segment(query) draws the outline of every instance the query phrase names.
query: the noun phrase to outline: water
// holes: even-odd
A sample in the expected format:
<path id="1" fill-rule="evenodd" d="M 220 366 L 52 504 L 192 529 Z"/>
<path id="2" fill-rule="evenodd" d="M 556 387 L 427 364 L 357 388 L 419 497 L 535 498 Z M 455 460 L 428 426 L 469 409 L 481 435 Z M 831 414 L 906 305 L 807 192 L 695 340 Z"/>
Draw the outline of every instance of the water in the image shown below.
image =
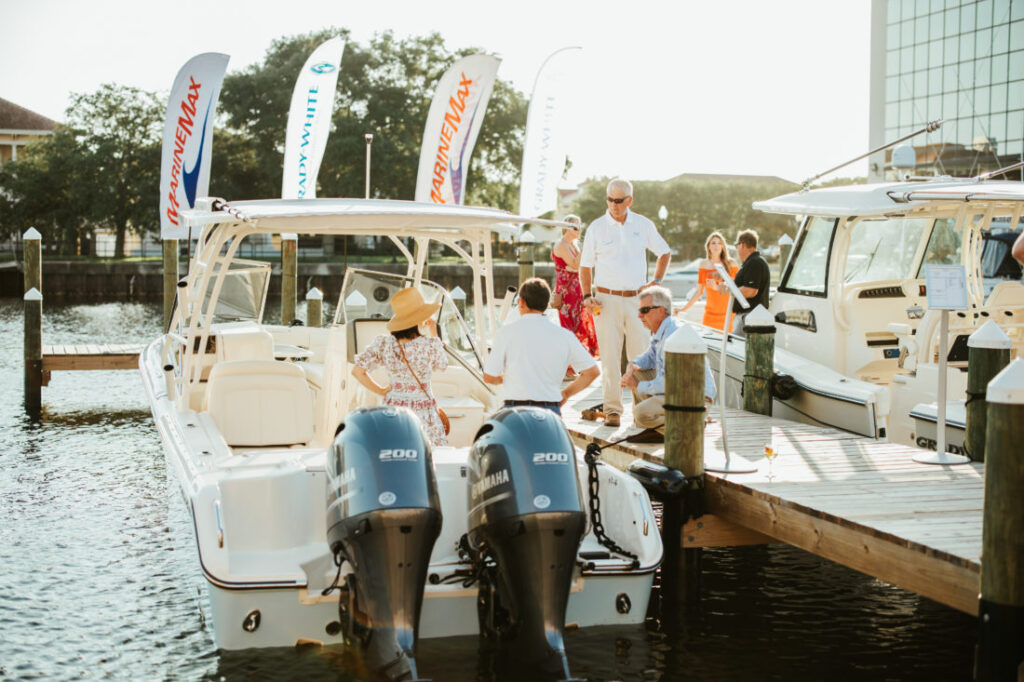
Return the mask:
<path id="1" fill-rule="evenodd" d="M 137 372 L 57 372 L 43 392 L 44 414 L 39 423 L 28 420 L 22 413 L 22 310 L 20 301 L 0 301 L 0 498 L 0 679 L 354 680 L 351 658 L 330 649 L 217 652 L 202 617 L 196 560 L 190 539 L 170 531 L 188 521 L 184 507 L 167 482 L 163 457 Z M 701 604 L 677 615 L 656 613 L 646 627 L 571 631 L 566 638 L 573 674 L 592 680 L 969 680 L 976 637 L 975 619 L 791 547 L 770 546 L 705 551 Z M 45 308 L 44 343 L 143 343 L 159 334 L 161 312 L 158 305 L 129 303 Z M 527 673 L 493 665 L 472 637 L 420 642 L 420 673 L 437 681 L 513 680 L 534 678 Z"/>

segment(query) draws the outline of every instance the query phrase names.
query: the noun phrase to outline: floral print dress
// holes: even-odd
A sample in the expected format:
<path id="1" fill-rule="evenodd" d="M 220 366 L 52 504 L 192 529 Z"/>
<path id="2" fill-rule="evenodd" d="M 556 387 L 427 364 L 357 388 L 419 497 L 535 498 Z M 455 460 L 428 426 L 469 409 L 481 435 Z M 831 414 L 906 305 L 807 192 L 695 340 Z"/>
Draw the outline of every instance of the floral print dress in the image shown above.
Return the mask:
<path id="1" fill-rule="evenodd" d="M 404 361 L 398 340 L 390 334 L 383 334 L 374 339 L 366 349 L 355 357 L 355 364 L 368 371 L 384 366 L 388 374 L 391 389 L 384 397 L 384 405 L 410 408 L 421 421 L 433 446 L 447 445 L 447 440 L 437 409 L 437 402 L 432 392 L 430 380 L 433 370 L 445 370 L 448 366 L 448 358 L 440 338 L 420 336 L 404 343 L 404 352 L 409 364 Z M 421 382 L 429 396 L 420 386 Z M 410 372 L 410 365 L 415 376 Z"/>
<path id="2" fill-rule="evenodd" d="M 569 270 L 566 262 L 558 256 L 553 254 L 552 259 L 554 263 L 556 275 L 555 292 L 562 293 L 562 305 L 559 310 L 559 319 L 562 327 L 574 333 L 579 341 L 592 356 L 598 356 L 598 346 L 595 327 L 593 318 L 589 310 L 583 306 L 583 295 L 577 272 Z"/>

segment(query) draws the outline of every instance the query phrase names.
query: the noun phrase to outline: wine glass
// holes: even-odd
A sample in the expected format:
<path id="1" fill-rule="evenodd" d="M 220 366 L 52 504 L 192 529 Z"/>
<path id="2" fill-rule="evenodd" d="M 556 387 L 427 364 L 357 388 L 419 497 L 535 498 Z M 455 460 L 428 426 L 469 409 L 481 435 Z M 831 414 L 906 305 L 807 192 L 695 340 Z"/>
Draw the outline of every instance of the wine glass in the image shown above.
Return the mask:
<path id="1" fill-rule="evenodd" d="M 770 442 L 764 444 L 764 455 L 768 463 L 768 473 L 767 477 L 769 481 L 774 478 L 773 469 L 773 463 L 778 454 L 778 453 Z"/>

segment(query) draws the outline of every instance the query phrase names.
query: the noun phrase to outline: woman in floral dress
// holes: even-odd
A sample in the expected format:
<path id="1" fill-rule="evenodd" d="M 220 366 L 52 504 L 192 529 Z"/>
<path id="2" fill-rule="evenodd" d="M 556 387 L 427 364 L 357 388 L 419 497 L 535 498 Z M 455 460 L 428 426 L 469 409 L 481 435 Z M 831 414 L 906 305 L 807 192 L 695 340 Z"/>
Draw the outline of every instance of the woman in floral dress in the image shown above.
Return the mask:
<path id="1" fill-rule="evenodd" d="M 562 327 L 574 333 L 583 346 L 594 356 L 598 356 L 598 347 L 593 318 L 588 310 L 583 307 L 583 293 L 580 286 L 578 273 L 580 254 L 578 240 L 581 228 L 580 218 L 574 215 L 569 215 L 564 219 L 574 227 L 563 229 L 562 238 L 551 250 L 556 274 L 554 292 L 562 294 L 562 304 L 559 310 L 559 319 Z"/>
<path id="2" fill-rule="evenodd" d="M 445 370 L 449 364 L 443 343 L 437 336 L 436 322 L 432 317 L 440 307 L 440 303 L 425 304 L 418 289 L 410 287 L 401 290 L 393 295 L 391 303 L 394 315 L 387 325 L 390 334 L 383 334 L 374 339 L 364 351 L 356 356 L 352 376 L 369 390 L 384 397 L 384 405 L 410 408 L 420 420 L 433 446 L 447 446 L 447 440 L 430 383 L 433 370 Z M 387 370 L 389 386 L 380 386 L 367 372 L 382 366 Z M 426 335 L 419 333 L 421 325 Z"/>

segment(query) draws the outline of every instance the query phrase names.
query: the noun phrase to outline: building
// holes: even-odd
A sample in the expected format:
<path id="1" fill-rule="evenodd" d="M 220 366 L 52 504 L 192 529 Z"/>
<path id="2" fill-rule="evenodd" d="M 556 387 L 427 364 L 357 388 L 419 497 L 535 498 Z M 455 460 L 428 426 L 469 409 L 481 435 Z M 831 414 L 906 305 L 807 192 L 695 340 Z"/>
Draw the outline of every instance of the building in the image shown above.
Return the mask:
<path id="1" fill-rule="evenodd" d="M 872 0 L 871 34 L 870 147 L 874 149 L 921 128 L 929 121 L 944 119 L 939 131 L 916 136 L 907 142 L 917 150 L 917 175 L 969 176 L 1003 167 L 1024 158 L 1024 0 Z M 888 165 L 892 150 L 871 155 L 869 163 L 869 182 L 894 176 Z"/>
<path id="2" fill-rule="evenodd" d="M 28 144 L 41 136 L 52 135 L 55 125 L 54 121 L 6 100 L 0 98 L 0 166 L 9 161 L 18 159 L 18 149 Z"/>

